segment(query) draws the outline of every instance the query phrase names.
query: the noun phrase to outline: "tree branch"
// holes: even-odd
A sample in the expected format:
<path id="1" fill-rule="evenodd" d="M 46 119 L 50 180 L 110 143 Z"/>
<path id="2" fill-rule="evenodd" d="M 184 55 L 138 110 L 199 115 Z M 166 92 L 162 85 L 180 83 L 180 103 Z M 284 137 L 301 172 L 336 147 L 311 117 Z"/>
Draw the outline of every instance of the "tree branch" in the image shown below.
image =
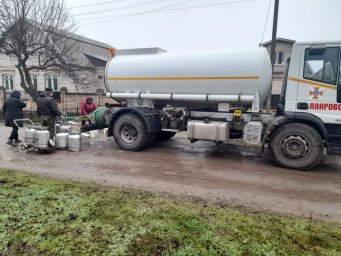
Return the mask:
<path id="1" fill-rule="evenodd" d="M 21 87 L 35 99 L 37 95 L 37 90 L 32 83 L 30 72 L 34 70 L 49 70 L 67 75 L 80 89 L 87 90 L 94 84 L 94 73 L 95 69 L 84 58 L 79 52 L 79 46 L 77 40 L 73 39 L 74 27 L 71 17 L 68 11 L 64 6 L 64 1 L 62 0 L 0 0 L 0 52 L 16 59 L 18 64 L 16 66 L 19 72 L 21 83 Z"/>

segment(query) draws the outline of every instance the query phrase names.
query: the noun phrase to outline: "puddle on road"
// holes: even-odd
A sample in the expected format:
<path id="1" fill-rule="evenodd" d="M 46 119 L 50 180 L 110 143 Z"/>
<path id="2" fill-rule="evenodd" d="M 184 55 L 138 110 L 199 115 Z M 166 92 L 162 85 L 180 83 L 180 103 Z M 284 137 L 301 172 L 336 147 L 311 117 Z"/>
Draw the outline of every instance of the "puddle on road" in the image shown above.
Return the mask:
<path id="1" fill-rule="evenodd" d="M 178 173 L 172 172 L 164 172 L 162 173 L 166 175 L 170 175 L 174 176 L 178 175 Z"/>
<path id="2" fill-rule="evenodd" d="M 219 145 L 209 144 L 205 143 L 205 145 L 198 145 L 197 147 L 184 145 L 179 146 L 175 146 L 172 148 L 182 152 L 178 154 L 182 159 L 183 157 L 187 158 L 195 158 L 202 157 L 200 158 L 216 156 L 222 157 L 220 156 L 224 155 L 231 155 L 231 154 L 244 157 L 251 158 L 259 158 L 261 154 L 261 147 L 248 146 L 231 144 L 227 144 Z M 265 156 L 267 155 L 266 150 L 263 155 Z"/>
<path id="3" fill-rule="evenodd" d="M 28 158 L 26 155 L 26 151 L 22 151 L 19 147 L 11 147 L 13 148 L 9 148 L 0 152 L 0 160 L 10 162 L 24 162 L 28 160 L 31 160 L 29 156 Z"/>

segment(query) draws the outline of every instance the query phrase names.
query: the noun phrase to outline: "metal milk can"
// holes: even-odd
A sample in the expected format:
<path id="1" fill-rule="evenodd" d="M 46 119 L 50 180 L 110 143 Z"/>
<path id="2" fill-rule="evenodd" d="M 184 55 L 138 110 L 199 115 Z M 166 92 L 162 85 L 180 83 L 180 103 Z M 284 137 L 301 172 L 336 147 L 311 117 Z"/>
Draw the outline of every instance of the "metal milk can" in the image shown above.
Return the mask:
<path id="1" fill-rule="evenodd" d="M 24 137 L 26 141 L 26 142 L 30 143 L 34 143 L 34 134 L 36 130 L 36 128 L 34 127 L 28 127 L 25 131 Z"/>
<path id="2" fill-rule="evenodd" d="M 67 132 L 68 133 L 72 132 L 72 126 L 68 124 L 64 123 L 57 125 L 56 128 L 57 133 L 63 133 Z"/>
<path id="3" fill-rule="evenodd" d="M 34 136 L 34 143 L 36 147 L 43 148 L 47 148 L 48 146 L 48 142 L 50 138 L 50 133 L 47 129 L 46 127 L 38 127 L 35 129 Z"/>
<path id="4" fill-rule="evenodd" d="M 68 139 L 69 133 L 63 132 L 61 133 L 57 133 L 55 137 L 55 143 L 57 148 L 62 149 L 67 149 L 68 147 Z"/>
<path id="5" fill-rule="evenodd" d="M 69 134 L 68 139 L 68 150 L 73 151 L 77 151 L 81 150 L 81 136 L 79 132 L 73 132 Z"/>

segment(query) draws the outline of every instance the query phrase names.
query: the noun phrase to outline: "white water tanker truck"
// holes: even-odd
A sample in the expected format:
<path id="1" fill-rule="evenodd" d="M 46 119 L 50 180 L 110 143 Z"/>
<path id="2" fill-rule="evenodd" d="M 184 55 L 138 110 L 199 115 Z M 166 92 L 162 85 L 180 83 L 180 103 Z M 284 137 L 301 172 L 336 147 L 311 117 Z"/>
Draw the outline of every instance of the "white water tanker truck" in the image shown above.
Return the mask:
<path id="1" fill-rule="evenodd" d="M 247 144 L 260 144 L 264 148 L 266 144 L 270 155 L 276 165 L 302 170 L 306 170 L 316 165 L 325 154 L 341 154 L 341 96 L 340 51 L 341 42 L 319 42 L 317 43 L 295 43 L 291 56 L 287 61 L 280 103 L 277 107 L 276 113 L 263 113 L 262 106 L 270 87 L 272 79 L 271 63 L 266 48 L 196 52 L 169 53 L 157 48 L 129 50 L 120 50 L 111 49 L 111 57 L 106 64 L 105 81 L 108 97 L 115 99 L 120 105 L 112 105 L 108 124 L 108 136 L 113 136 L 119 147 L 129 151 L 141 150 L 156 140 L 168 140 L 178 132 L 185 131 L 191 142 L 202 140 L 225 143 L 235 139 L 243 140 Z"/>

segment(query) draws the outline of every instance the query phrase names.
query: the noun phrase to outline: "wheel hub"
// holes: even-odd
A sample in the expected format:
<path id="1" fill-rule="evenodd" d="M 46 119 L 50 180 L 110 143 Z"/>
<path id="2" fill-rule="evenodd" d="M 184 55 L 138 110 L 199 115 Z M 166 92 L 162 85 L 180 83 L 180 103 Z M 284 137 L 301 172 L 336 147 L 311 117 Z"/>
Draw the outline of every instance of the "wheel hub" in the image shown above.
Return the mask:
<path id="1" fill-rule="evenodd" d="M 136 128 L 130 124 L 124 124 L 121 129 L 120 135 L 122 140 L 126 143 L 133 143 L 135 142 L 137 138 L 137 133 L 138 135 Z"/>
<path id="2" fill-rule="evenodd" d="M 294 159 L 298 159 L 302 158 L 306 155 L 309 150 L 309 144 L 306 138 L 300 135 L 290 135 L 286 137 L 281 141 L 281 148 L 283 153 L 287 156 Z"/>

